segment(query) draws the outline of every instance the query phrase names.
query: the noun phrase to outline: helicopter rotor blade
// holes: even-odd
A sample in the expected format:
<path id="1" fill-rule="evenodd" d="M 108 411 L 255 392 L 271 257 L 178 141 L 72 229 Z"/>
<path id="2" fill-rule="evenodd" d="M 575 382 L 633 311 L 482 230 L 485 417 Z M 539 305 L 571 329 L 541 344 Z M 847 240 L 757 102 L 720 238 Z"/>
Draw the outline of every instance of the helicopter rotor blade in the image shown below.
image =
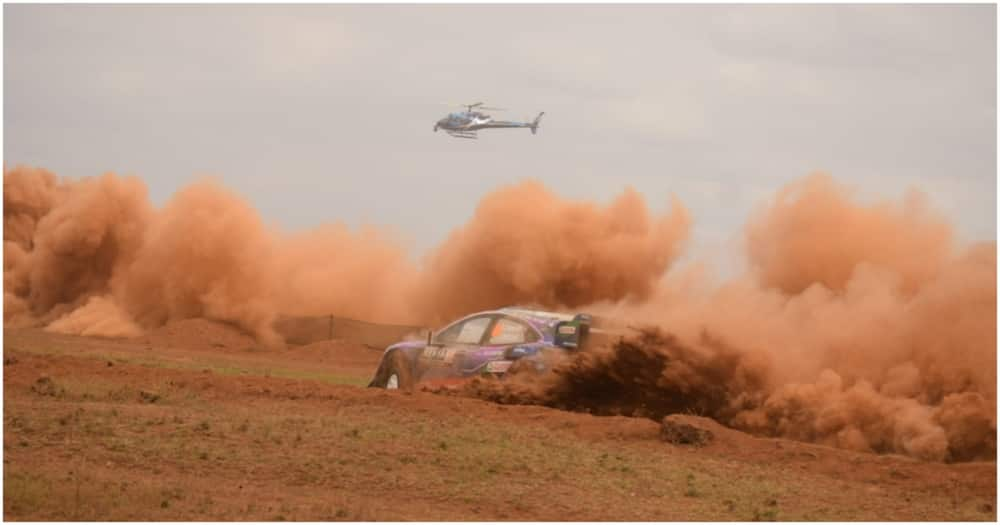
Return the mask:
<path id="1" fill-rule="evenodd" d="M 506 111 L 506 108 L 492 107 L 483 106 L 484 102 L 477 102 L 472 104 L 464 103 L 441 103 L 442 105 L 465 108 L 467 111 L 471 111 L 475 109 L 481 110 L 492 111 Z"/>

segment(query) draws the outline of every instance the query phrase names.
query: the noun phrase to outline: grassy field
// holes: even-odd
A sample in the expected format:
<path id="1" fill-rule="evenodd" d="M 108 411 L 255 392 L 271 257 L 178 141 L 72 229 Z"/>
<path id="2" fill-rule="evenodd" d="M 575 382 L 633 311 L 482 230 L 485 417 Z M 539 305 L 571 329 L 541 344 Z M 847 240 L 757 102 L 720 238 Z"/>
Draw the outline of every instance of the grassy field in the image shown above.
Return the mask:
<path id="1" fill-rule="evenodd" d="M 715 442 L 699 449 L 660 442 L 658 424 L 649 420 L 597 417 L 537 407 L 510 407 L 425 393 L 408 394 L 360 388 L 369 379 L 357 352 L 339 365 L 335 348 L 312 359 L 295 352 L 234 351 L 226 353 L 50 335 L 35 331 L 4 332 L 4 514 L 10 520 L 694 520 L 996 520 L 995 463 L 931 464 L 900 457 L 860 454 L 786 441 L 758 439 L 717 427 Z"/>

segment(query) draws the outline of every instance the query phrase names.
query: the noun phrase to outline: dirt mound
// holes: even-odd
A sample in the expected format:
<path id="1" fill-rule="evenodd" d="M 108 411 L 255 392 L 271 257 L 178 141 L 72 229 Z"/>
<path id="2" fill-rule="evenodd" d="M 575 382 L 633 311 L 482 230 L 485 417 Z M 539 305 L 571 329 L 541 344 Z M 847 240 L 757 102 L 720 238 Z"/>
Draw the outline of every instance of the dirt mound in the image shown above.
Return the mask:
<path id="1" fill-rule="evenodd" d="M 304 345 L 327 340 L 346 340 L 374 347 L 382 348 L 399 341 L 410 338 L 420 339 L 425 336 L 428 328 L 411 325 L 398 325 L 369 322 L 329 315 L 323 316 L 283 316 L 275 322 L 274 329 L 288 344 Z"/>
<path id="2" fill-rule="evenodd" d="M 170 322 L 159 328 L 152 330 L 139 339 L 149 345 L 184 348 L 214 348 L 240 350 L 256 348 L 258 344 L 252 336 L 233 325 L 222 322 L 198 318 Z"/>
<path id="3" fill-rule="evenodd" d="M 356 342 L 343 340 L 329 340 L 316 342 L 304 346 L 289 347 L 286 353 L 289 358 L 306 360 L 317 363 L 330 363 L 353 367 L 361 367 L 367 369 L 374 369 L 382 355 L 381 349 Z"/>
<path id="4" fill-rule="evenodd" d="M 376 350 L 371 347 L 358 343 L 341 339 L 332 339 L 328 340 L 320 341 L 294 347 L 295 351 L 314 353 L 334 353 L 342 355 L 361 353 L 368 354 Z"/>

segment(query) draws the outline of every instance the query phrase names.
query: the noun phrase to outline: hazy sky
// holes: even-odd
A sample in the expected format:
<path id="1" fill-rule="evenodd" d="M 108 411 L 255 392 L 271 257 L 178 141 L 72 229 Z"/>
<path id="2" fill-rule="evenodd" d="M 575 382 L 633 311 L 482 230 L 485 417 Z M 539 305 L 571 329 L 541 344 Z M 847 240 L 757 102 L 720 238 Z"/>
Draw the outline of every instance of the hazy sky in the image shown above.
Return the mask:
<path id="1" fill-rule="evenodd" d="M 333 221 L 393 227 L 420 254 L 468 219 L 480 197 L 503 184 L 534 177 L 562 196 L 608 201 L 628 185 L 643 193 L 654 210 L 665 210 L 672 192 L 690 209 L 695 221 L 692 254 L 718 260 L 733 252 L 747 216 L 786 183 L 816 170 L 826 170 L 868 199 L 898 198 L 911 186 L 928 191 L 933 205 L 953 218 L 963 239 L 996 239 L 996 13 L 993 5 L 958 6 L 497 5 L 127 6 L 4 5 L 4 163 L 38 165 L 73 178 L 111 171 L 143 177 L 157 205 L 197 176 L 214 175 L 255 205 L 267 222 L 291 230 Z M 520 119 L 546 111 L 538 136 L 524 130 L 481 131 L 479 141 L 454 139 L 431 128 L 453 103 L 481 101 L 511 109 L 494 117 Z"/>

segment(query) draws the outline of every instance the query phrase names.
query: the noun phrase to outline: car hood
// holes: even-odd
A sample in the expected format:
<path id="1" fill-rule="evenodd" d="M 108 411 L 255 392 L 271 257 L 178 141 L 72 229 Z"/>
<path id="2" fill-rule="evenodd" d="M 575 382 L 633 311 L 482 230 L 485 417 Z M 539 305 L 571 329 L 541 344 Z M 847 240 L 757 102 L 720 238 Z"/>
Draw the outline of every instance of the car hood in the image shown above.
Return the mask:
<path id="1" fill-rule="evenodd" d="M 401 341 L 390 346 L 385 350 L 404 349 L 410 349 L 424 347 L 427 343 L 423 341 Z"/>

